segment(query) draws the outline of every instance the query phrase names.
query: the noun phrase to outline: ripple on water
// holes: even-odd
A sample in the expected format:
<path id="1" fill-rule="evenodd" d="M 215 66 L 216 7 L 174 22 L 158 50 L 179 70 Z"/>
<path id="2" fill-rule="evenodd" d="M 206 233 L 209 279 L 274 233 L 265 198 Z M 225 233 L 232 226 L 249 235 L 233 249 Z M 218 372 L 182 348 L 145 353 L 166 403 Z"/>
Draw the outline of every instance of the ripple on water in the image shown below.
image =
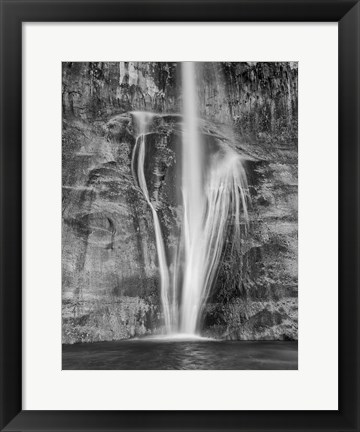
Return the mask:
<path id="1" fill-rule="evenodd" d="M 63 345 L 62 369 L 85 370 L 155 370 L 183 369 L 214 370 L 259 370 L 263 369 L 272 370 L 297 369 L 297 342 L 279 341 L 223 341 L 191 336 L 178 334 L 171 336 L 146 337 L 132 340 Z"/>
<path id="2" fill-rule="evenodd" d="M 186 341 L 192 342 L 190 341 L 202 342 L 200 341 L 206 342 L 213 341 L 211 342 L 221 341 L 218 339 L 206 337 L 199 335 L 194 334 L 178 333 L 172 333 L 174 334 L 158 335 L 154 335 L 130 339 L 136 341 L 154 341 L 158 342 L 165 341 L 163 342 L 171 341 L 169 342 L 175 341 L 188 342 Z"/>

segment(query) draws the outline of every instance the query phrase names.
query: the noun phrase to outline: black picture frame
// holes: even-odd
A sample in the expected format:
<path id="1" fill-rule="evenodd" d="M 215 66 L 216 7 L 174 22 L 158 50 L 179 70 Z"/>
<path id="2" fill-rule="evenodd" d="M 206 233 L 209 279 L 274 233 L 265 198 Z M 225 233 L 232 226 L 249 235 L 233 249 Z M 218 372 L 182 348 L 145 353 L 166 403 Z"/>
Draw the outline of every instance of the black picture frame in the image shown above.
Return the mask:
<path id="1" fill-rule="evenodd" d="M 81 430 L 110 431 L 231 431 L 360 431 L 359 368 L 359 322 L 360 305 L 359 300 L 359 132 L 360 111 L 359 107 L 360 55 L 360 6 L 358 1 L 350 0 L 196 0 L 192 1 L 132 0 L 79 0 L 71 1 L 1 0 L 1 191 L 1 253 L 0 266 L 1 285 L 0 394 L 1 400 L 0 430 L 5 431 L 73 431 Z M 22 411 L 22 107 L 22 22 L 54 22 L 161 21 L 242 21 L 339 22 L 339 268 L 339 411 L 68 411 Z"/>

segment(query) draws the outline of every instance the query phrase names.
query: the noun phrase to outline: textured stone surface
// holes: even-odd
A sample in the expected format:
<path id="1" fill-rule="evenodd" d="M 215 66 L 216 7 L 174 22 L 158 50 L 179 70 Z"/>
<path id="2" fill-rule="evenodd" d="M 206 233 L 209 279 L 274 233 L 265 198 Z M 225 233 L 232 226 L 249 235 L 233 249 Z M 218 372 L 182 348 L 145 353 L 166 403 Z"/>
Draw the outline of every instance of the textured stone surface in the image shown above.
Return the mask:
<path id="1" fill-rule="evenodd" d="M 179 113 L 181 105 L 180 67 L 172 63 L 63 63 L 63 240 L 62 244 L 63 288 L 63 342 L 70 343 L 84 341 L 119 339 L 162 331 L 158 270 L 151 211 L 131 174 L 131 157 L 136 134 L 131 111 L 143 110 L 161 113 Z M 208 306 L 203 329 L 204 333 L 231 339 L 297 339 L 297 65 L 278 63 L 209 63 L 199 66 L 202 82 L 199 88 L 200 111 L 203 118 L 202 131 L 206 139 L 224 142 L 239 149 L 245 157 L 252 199 L 250 232 L 243 244 L 241 260 L 225 257 Z M 174 182 L 177 174 L 176 165 L 181 138 L 180 116 L 158 116 L 148 139 L 151 155 L 147 156 L 147 176 L 150 180 L 149 193 L 159 213 L 169 254 L 175 239 L 179 211 Z"/>

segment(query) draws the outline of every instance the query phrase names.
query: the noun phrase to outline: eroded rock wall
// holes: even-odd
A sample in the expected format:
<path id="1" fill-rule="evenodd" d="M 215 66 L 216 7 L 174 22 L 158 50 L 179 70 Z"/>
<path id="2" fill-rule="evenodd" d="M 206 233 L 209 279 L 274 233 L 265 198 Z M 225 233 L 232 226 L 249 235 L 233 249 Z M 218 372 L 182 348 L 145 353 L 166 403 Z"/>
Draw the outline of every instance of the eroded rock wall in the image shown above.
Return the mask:
<path id="1" fill-rule="evenodd" d="M 179 112 L 179 94 L 177 74 L 177 67 L 176 63 L 126 62 L 69 62 L 63 64 L 62 104 L 64 117 L 72 115 L 83 120 L 104 119 L 117 114 L 131 111 L 174 112 Z"/>
<path id="2" fill-rule="evenodd" d="M 63 319 L 63 343 L 118 339 L 162 331 L 158 268 L 151 211 L 132 176 L 131 161 L 136 134 L 132 111 L 148 111 L 160 113 L 179 113 L 181 105 L 180 67 L 174 63 L 63 63 L 63 70 Z M 242 260 L 225 259 L 207 309 L 203 331 L 212 335 L 234 339 L 297 339 L 297 65 L 292 63 L 207 63 L 198 67 L 202 78 L 199 94 L 201 116 L 205 119 L 203 133 L 226 137 L 245 156 L 252 200 L 250 231 L 242 250 Z M 179 210 L 174 199 L 174 182 L 177 148 L 181 140 L 177 116 L 160 117 L 151 136 L 152 162 L 147 165 L 148 176 L 152 178 L 149 192 L 157 207 L 170 251 Z"/>

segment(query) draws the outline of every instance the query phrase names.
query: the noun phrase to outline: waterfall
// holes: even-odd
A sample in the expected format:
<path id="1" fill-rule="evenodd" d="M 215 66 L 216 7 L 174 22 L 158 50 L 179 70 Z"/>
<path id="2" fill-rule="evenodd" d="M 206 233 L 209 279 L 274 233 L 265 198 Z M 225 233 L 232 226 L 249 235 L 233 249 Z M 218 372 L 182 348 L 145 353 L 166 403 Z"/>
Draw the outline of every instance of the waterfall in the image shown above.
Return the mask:
<path id="1" fill-rule="evenodd" d="M 183 194 L 184 216 L 182 233 L 185 247 L 180 330 L 184 333 L 193 335 L 197 333 L 199 322 L 216 275 L 228 232 L 229 226 L 233 227 L 233 243 L 240 245 L 240 225 L 241 209 L 246 225 L 248 220 L 247 205 L 247 182 L 241 156 L 236 151 L 229 147 L 212 155 L 208 154 L 200 137 L 198 121 L 195 64 L 191 62 L 184 62 L 182 66 L 183 76 L 183 99 L 184 119 L 182 175 L 182 188 Z"/>
<path id="2" fill-rule="evenodd" d="M 157 253 L 159 265 L 161 290 L 161 296 L 165 325 L 165 329 L 168 334 L 171 330 L 171 323 L 169 299 L 169 291 L 170 287 L 169 278 L 169 273 L 163 237 L 159 218 L 156 210 L 150 199 L 144 171 L 145 157 L 145 151 L 146 137 L 148 133 L 149 124 L 152 117 L 151 113 L 141 112 L 134 112 L 133 114 L 137 121 L 138 130 L 138 134 L 134 148 L 132 160 L 132 165 L 133 175 L 135 178 L 135 167 L 136 151 L 137 153 L 137 178 L 138 184 L 151 210 L 153 218 Z"/>
<path id="3" fill-rule="evenodd" d="M 215 282 L 220 263 L 229 238 L 231 238 L 231 250 L 235 248 L 240 249 L 242 233 L 246 233 L 248 222 L 247 202 L 248 198 L 248 188 L 246 175 L 241 155 L 229 145 L 219 144 L 217 151 L 210 151 L 202 137 L 198 117 L 195 63 L 185 61 L 182 65 L 183 105 L 182 161 L 181 185 L 183 214 L 181 228 L 181 234 L 176 255 L 171 263 L 167 262 L 165 244 L 157 211 L 150 199 L 145 173 L 146 146 L 154 114 L 143 112 L 133 112 L 138 130 L 131 163 L 132 172 L 152 212 L 159 266 L 162 304 L 166 333 L 183 333 L 192 337 L 198 333 L 201 320 L 208 297 Z M 180 309 L 177 300 L 178 282 L 182 281 Z"/>
<path id="4" fill-rule="evenodd" d="M 192 334 L 195 332 L 198 311 L 200 307 L 202 279 L 202 258 L 200 250 L 202 246 L 201 229 L 205 212 L 205 203 L 203 189 L 203 152 L 197 119 L 197 110 L 195 72 L 194 62 L 186 62 L 182 63 L 183 103 L 184 124 L 182 154 L 182 186 L 184 213 L 182 232 L 184 245 L 184 275 L 182 291 L 181 332 Z"/>

